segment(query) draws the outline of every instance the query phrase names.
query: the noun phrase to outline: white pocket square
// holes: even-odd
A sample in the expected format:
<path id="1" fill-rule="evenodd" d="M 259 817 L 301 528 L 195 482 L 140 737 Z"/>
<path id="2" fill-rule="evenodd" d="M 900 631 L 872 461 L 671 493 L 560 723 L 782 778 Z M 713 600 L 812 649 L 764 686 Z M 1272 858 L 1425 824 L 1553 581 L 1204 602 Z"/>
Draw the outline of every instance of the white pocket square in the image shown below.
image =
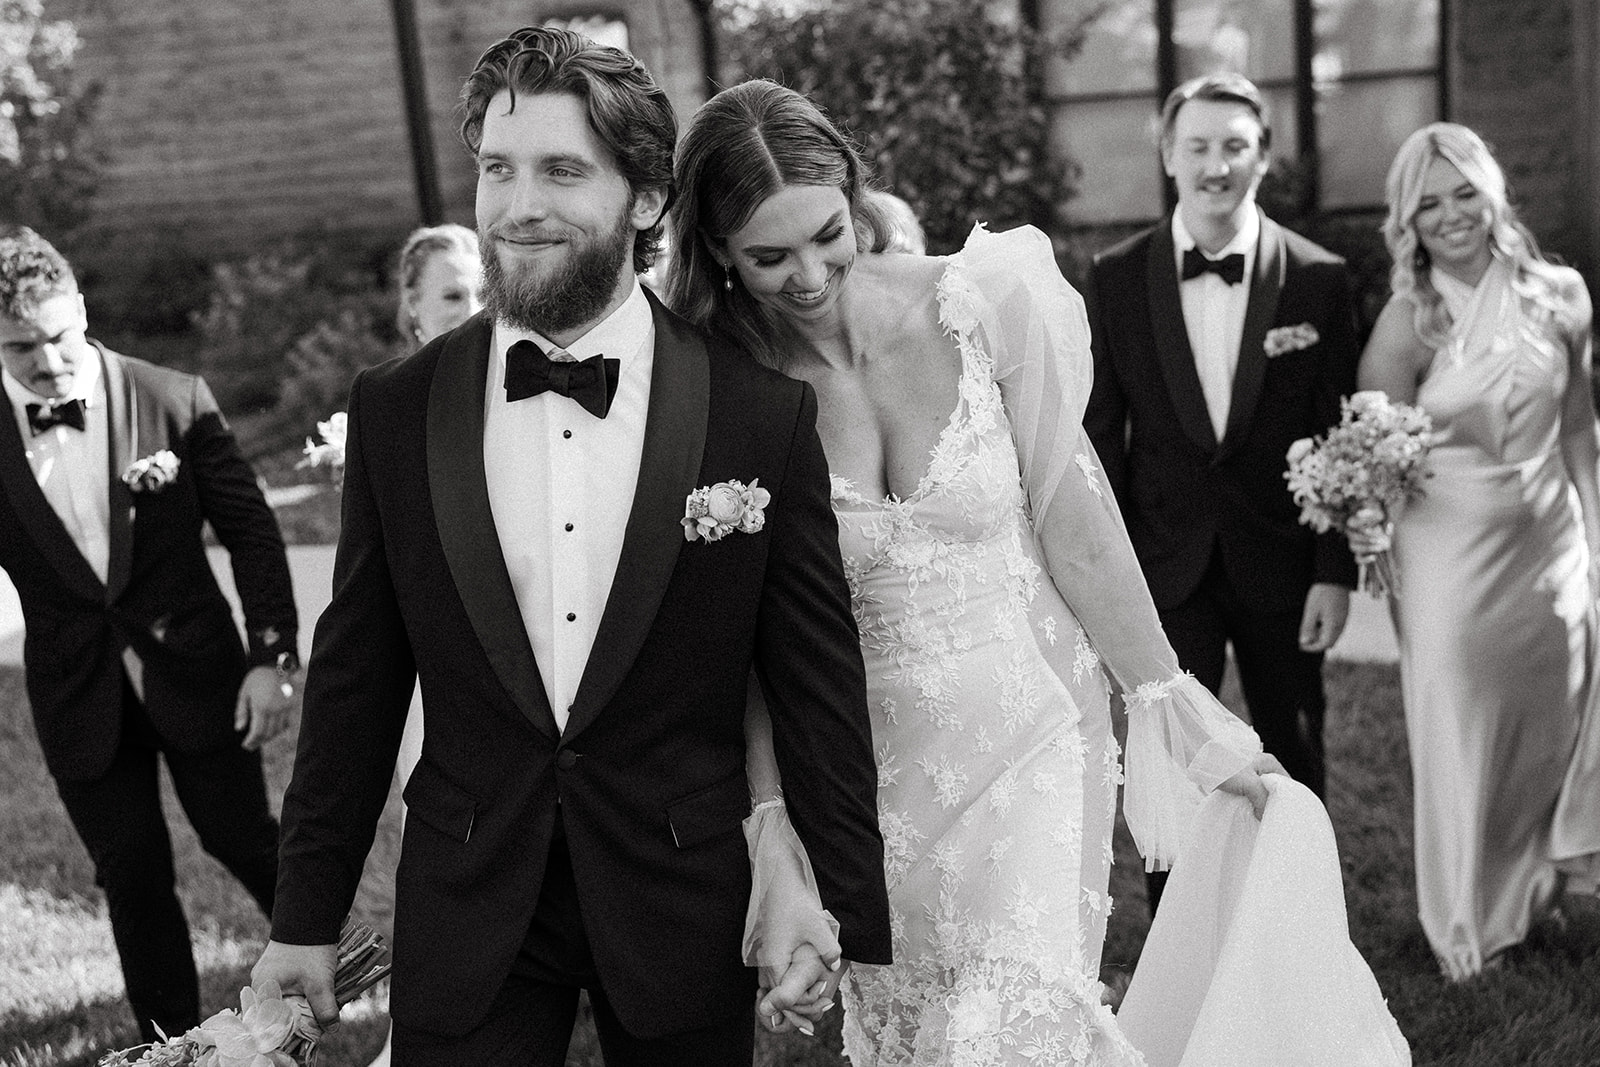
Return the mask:
<path id="1" fill-rule="evenodd" d="M 1288 353 L 1305 349 L 1317 343 L 1321 336 L 1311 323 L 1301 323 L 1296 325 L 1277 327 L 1269 330 L 1264 339 L 1264 349 L 1267 357 L 1272 358 Z"/>

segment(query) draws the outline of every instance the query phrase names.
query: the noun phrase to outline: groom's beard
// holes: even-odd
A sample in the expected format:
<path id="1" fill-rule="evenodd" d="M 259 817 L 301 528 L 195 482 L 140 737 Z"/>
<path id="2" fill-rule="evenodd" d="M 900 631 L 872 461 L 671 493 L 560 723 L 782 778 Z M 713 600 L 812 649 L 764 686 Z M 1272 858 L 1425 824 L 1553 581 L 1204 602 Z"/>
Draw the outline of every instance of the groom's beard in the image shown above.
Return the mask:
<path id="1" fill-rule="evenodd" d="M 501 262 L 494 228 L 480 234 L 483 256 L 484 305 L 492 320 L 503 322 L 514 329 L 546 335 L 559 334 L 595 321 L 613 298 L 623 267 L 631 261 L 635 232 L 627 212 L 622 213 L 611 230 L 590 241 L 577 231 L 568 235 L 568 253 L 563 262 L 544 269 Z"/>

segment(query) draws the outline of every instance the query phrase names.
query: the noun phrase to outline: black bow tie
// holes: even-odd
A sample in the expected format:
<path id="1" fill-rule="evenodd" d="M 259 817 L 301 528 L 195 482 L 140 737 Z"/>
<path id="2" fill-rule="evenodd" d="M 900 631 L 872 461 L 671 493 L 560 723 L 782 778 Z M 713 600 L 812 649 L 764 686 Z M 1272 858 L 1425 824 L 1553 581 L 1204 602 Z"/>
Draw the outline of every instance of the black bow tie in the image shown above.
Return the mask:
<path id="1" fill-rule="evenodd" d="M 58 425 L 65 425 L 82 432 L 86 426 L 86 403 L 81 397 L 44 404 L 28 403 L 25 408 L 32 434 L 36 436 Z"/>
<path id="2" fill-rule="evenodd" d="M 621 361 L 597 355 L 581 361 L 555 361 L 531 341 L 523 340 L 512 344 L 507 352 L 505 382 L 507 401 L 513 402 L 550 391 L 572 399 L 598 418 L 604 419 L 617 390 Z"/>
<path id="3" fill-rule="evenodd" d="M 1197 247 L 1191 247 L 1183 253 L 1181 276 L 1182 280 L 1187 281 L 1208 272 L 1215 273 L 1224 281 L 1230 285 L 1242 283 L 1244 271 L 1244 255 L 1240 253 L 1231 254 L 1218 259 L 1209 259 Z"/>

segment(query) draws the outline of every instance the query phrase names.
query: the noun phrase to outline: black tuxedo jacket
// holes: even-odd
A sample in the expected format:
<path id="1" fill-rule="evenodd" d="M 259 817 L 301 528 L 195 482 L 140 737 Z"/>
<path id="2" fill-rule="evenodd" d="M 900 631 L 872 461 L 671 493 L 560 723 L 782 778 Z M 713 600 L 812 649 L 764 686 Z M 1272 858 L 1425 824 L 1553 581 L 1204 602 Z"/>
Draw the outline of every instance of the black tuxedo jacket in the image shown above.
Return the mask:
<path id="1" fill-rule="evenodd" d="M 1211 425 L 1182 314 L 1170 218 L 1096 257 L 1089 280 L 1096 378 L 1084 422 L 1118 500 L 1155 602 L 1160 609 L 1173 608 L 1192 595 L 1217 547 L 1233 588 L 1248 608 L 1263 612 L 1297 611 L 1315 581 L 1355 585 L 1355 563 L 1340 534 L 1316 535 L 1297 521 L 1299 512 L 1285 484 L 1286 454 L 1294 440 L 1322 433 L 1340 420 L 1340 398 L 1354 390 L 1359 348 L 1357 321 L 1343 260 L 1263 216 L 1227 424 L 1220 443 Z M 1314 328 L 1319 339 L 1308 347 L 1268 357 L 1265 342 L 1270 329 L 1305 324 Z"/>
<path id="2" fill-rule="evenodd" d="M 203 380 L 102 350 L 109 420 L 110 554 L 108 579 L 102 583 L 37 485 L 9 402 L 0 421 L 0 564 L 17 588 L 26 625 L 24 653 L 28 694 L 46 764 L 59 780 L 91 780 L 106 772 L 118 747 L 122 722 L 123 650 L 130 645 L 143 663 L 144 704 L 164 741 L 181 751 L 205 751 L 238 743 L 232 713 L 247 666 L 272 662 L 279 651 L 295 648 L 296 616 L 285 550 L 277 523 Z M 207 520 L 228 551 L 250 638 L 247 651 L 207 560 L 201 529 Z M 168 448 L 180 460 L 175 481 L 159 491 L 132 493 L 120 478 L 130 462 Z"/>
<path id="3" fill-rule="evenodd" d="M 841 565 L 811 390 L 707 339 L 652 300 L 657 340 L 642 463 L 614 584 L 565 731 L 558 733 L 491 517 L 481 448 L 491 322 L 481 315 L 408 357 L 362 373 L 350 394 L 343 519 L 332 601 L 317 626 L 293 781 L 286 796 L 274 939 L 301 944 L 334 942 L 354 893 L 389 783 L 415 674 L 420 678 L 426 725 L 423 754 L 405 792 L 408 814 L 397 881 L 392 1012 L 409 1026 L 458 1035 L 480 1022 L 514 962 L 537 900 L 559 805 L 596 966 L 607 993 L 628 1029 L 647 1037 L 703 1026 L 747 1005 L 752 984 L 739 952 L 751 878 L 740 823 L 750 810 L 742 722 L 751 665 L 765 682 L 788 805 L 850 959 L 887 962 L 890 940 L 863 668 Z M 773 494 L 763 531 L 686 544 L 680 523 L 690 491 L 728 479 L 757 480 Z"/>

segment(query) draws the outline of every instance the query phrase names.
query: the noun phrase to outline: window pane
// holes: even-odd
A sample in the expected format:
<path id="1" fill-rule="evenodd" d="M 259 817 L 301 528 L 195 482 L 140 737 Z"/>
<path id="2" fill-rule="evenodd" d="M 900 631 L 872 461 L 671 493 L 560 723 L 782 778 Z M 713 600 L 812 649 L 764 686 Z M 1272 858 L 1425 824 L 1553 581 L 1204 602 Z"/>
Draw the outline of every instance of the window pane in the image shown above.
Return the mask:
<path id="1" fill-rule="evenodd" d="M 1057 107 L 1051 136 L 1056 149 L 1081 168 L 1077 195 L 1066 204 L 1066 213 L 1074 222 L 1089 223 L 1140 221 L 1156 218 L 1163 213 L 1160 161 L 1156 148 L 1157 101 L 1153 97 L 1137 100 L 1064 104 Z"/>
<path id="2" fill-rule="evenodd" d="M 1282 162 L 1297 158 L 1300 148 L 1299 128 L 1294 89 L 1285 87 L 1277 89 L 1263 89 L 1262 94 L 1267 107 L 1267 117 L 1271 127 L 1271 151 L 1273 156 Z"/>
<path id="3" fill-rule="evenodd" d="M 1041 30 L 1047 34 L 1068 34 L 1086 18 L 1090 18 L 1081 50 L 1069 58 L 1052 60 L 1047 71 L 1047 89 L 1053 96 L 1131 92 L 1154 92 L 1157 86 L 1157 37 L 1153 0 L 1060 0 L 1040 5 Z"/>
<path id="4" fill-rule="evenodd" d="M 1331 81 L 1352 73 L 1425 69 L 1436 69 L 1439 62 L 1439 0 L 1314 0 L 1314 30 L 1316 45 L 1313 67 L 1317 81 Z"/>
<path id="5" fill-rule="evenodd" d="M 1294 69 L 1294 33 L 1293 0 L 1176 0 L 1173 35 L 1178 55 L 1178 78 L 1182 80 L 1208 73 L 1234 70 L 1258 82 L 1292 80 Z"/>
<path id="6" fill-rule="evenodd" d="M 1320 174 L 1322 207 L 1382 206 L 1384 198 L 1384 178 L 1399 144 L 1413 131 L 1437 119 L 1437 83 L 1432 76 L 1331 84 L 1319 87 L 1318 120 L 1321 141 Z"/>

